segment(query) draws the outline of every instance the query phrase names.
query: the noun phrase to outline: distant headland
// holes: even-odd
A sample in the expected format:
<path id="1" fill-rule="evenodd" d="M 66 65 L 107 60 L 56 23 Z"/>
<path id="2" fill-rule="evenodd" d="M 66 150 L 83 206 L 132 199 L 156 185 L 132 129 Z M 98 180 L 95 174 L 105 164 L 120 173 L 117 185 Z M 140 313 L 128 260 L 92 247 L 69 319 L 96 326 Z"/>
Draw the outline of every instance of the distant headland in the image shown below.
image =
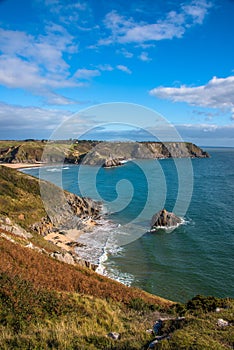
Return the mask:
<path id="1" fill-rule="evenodd" d="M 73 164 L 96 165 L 103 165 L 109 159 L 114 159 L 120 162 L 130 159 L 153 159 L 176 158 L 208 158 L 209 154 L 193 143 L 185 142 L 123 142 L 113 142 L 85 140 L 58 140 L 54 141 L 40 140 L 41 141 L 28 139 L 23 141 L 0 141 L 0 162 L 3 163 L 16 164 L 16 163 L 40 165 L 42 163 L 61 163 L 61 162 Z"/>

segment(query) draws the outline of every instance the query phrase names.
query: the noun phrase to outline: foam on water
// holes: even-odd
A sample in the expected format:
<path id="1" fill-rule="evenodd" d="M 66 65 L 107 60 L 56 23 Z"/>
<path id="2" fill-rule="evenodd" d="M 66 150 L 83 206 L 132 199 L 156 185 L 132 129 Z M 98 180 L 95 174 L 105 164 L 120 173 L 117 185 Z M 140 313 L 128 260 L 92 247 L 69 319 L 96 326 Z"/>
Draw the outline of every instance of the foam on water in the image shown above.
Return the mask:
<path id="1" fill-rule="evenodd" d="M 103 219 L 98 221 L 99 225 L 94 227 L 93 232 L 87 232 L 81 235 L 77 241 L 85 246 L 75 248 L 78 256 L 87 261 L 98 266 L 96 272 L 100 274 L 116 280 L 124 284 L 130 286 L 134 279 L 134 276 L 130 274 L 121 272 L 116 266 L 110 266 L 105 264 L 108 260 L 108 256 L 115 256 L 120 255 L 124 248 L 118 245 L 118 237 L 120 234 L 124 234 L 121 226 L 110 221 L 108 221 Z"/>
<path id="2" fill-rule="evenodd" d="M 63 170 L 67 170 L 71 168 L 67 166 L 61 167 L 62 166 L 55 167 L 51 167 L 47 166 L 49 167 L 44 167 L 44 169 L 48 172 L 61 172 Z"/>
<path id="3" fill-rule="evenodd" d="M 50 167 L 46 168 L 46 171 L 49 172 L 61 172 L 61 168 L 48 168 Z"/>
<path id="4" fill-rule="evenodd" d="M 103 262 L 107 260 L 108 254 L 108 246 L 113 246 L 114 242 L 112 238 L 116 225 L 108 221 L 104 220 L 99 220 L 98 225 L 93 227 L 92 231 L 83 233 L 79 238 L 78 242 L 83 244 L 84 246 L 75 248 L 77 253 L 81 258 L 99 266 L 99 271 L 102 270 L 101 266 Z"/>
<path id="5" fill-rule="evenodd" d="M 115 280 L 125 285 L 130 286 L 131 286 L 135 278 L 132 274 L 128 273 L 121 272 L 118 268 L 111 267 L 104 271 L 103 275 Z"/>

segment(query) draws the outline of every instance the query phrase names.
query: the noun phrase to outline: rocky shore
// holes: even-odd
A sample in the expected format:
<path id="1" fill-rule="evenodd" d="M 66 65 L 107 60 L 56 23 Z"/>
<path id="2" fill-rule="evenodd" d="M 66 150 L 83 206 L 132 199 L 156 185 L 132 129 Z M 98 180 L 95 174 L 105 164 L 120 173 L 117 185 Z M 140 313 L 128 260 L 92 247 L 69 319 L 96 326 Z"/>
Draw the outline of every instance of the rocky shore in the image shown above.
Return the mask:
<path id="1" fill-rule="evenodd" d="M 89 198 L 81 197 L 63 190 L 52 184 L 41 180 L 39 188 L 39 180 L 30 176 L 4 166 L 0 166 L 0 189 L 2 189 L 0 197 L 0 232 L 13 241 L 15 236 L 20 237 L 24 240 L 24 246 L 33 249 L 39 250 L 44 253 L 46 252 L 52 257 L 70 264 L 77 264 L 96 270 L 97 266 L 79 257 L 75 249 L 80 245 L 77 241 L 80 236 L 86 232 L 91 232 L 96 225 L 100 225 L 100 221 L 102 208 L 102 204 Z M 49 251 L 43 250 L 33 243 L 35 239 L 41 242 L 44 240 L 50 244 Z M 42 203 L 41 196 L 43 190 L 45 194 Z M 44 206 L 48 206 L 46 212 Z"/>

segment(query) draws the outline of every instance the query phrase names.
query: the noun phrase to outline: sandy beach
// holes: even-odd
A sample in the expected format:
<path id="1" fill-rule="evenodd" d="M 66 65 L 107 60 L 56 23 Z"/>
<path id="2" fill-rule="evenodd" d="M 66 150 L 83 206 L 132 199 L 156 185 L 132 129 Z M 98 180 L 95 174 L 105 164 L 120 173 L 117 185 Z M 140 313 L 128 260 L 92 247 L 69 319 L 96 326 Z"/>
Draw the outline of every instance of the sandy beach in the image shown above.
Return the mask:
<path id="1" fill-rule="evenodd" d="M 44 239 L 49 241 L 58 246 L 64 250 L 72 252 L 74 252 L 74 248 L 79 245 L 78 239 L 83 233 L 92 231 L 93 227 L 97 225 L 97 221 L 90 219 L 85 222 L 87 226 L 83 229 L 73 229 L 65 230 L 64 233 L 58 232 L 52 232 L 45 236 L 44 235 Z"/>
<path id="2" fill-rule="evenodd" d="M 44 164 L 40 163 L 0 163 L 0 165 L 1 165 L 14 169 L 31 168 L 40 167 Z"/>
<path id="3" fill-rule="evenodd" d="M 83 232 L 84 231 L 73 229 L 75 230 L 72 230 L 66 231 L 66 234 L 62 234 L 57 232 L 52 232 L 45 236 L 44 239 L 51 242 L 61 248 L 66 251 L 74 252 L 74 247 L 78 244 L 77 241 L 77 240 L 79 237 Z"/>

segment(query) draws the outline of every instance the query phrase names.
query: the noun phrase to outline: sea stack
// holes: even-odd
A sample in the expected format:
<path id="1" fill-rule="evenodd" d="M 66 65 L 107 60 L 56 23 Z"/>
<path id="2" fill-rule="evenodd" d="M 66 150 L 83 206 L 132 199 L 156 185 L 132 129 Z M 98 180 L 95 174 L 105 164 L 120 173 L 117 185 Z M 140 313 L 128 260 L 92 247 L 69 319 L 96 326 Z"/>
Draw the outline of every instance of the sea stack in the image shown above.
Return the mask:
<path id="1" fill-rule="evenodd" d="M 169 212 L 164 208 L 153 216 L 151 220 L 151 229 L 153 230 L 161 228 L 172 228 L 182 223 L 182 219 L 171 212 Z"/>
<path id="2" fill-rule="evenodd" d="M 117 158 L 110 158 L 108 159 L 107 159 L 103 165 L 104 168 L 108 168 L 120 166 L 122 165 L 121 161 Z"/>

